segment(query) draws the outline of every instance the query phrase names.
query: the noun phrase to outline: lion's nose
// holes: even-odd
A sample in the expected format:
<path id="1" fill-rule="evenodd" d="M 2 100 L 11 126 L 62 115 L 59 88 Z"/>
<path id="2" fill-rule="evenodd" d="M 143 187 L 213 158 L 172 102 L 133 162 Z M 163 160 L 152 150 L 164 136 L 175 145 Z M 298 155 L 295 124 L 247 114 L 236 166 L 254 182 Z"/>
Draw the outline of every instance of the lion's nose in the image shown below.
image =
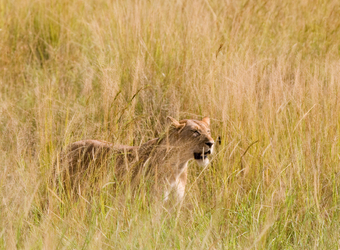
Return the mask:
<path id="1" fill-rule="evenodd" d="M 210 141 L 205 143 L 208 147 L 209 146 L 210 149 L 213 145 L 215 143 L 213 141 Z"/>

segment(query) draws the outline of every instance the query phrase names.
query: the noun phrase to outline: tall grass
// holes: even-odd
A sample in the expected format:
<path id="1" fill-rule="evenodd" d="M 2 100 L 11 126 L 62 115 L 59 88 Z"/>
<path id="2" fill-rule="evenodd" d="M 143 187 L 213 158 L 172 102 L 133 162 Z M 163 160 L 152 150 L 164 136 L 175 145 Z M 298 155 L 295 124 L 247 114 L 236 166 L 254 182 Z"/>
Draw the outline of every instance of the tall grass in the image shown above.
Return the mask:
<path id="1" fill-rule="evenodd" d="M 340 3 L 334 0 L 278 1 L 228 1 L 206 0 L 180 1 L 128 1 L 4 0 L 0 2 L 0 243 L 2 249 L 219 249 L 339 249 L 340 222 L 340 167 L 339 163 L 340 93 Z M 167 114 L 177 118 L 200 118 L 208 114 L 212 119 L 212 132 L 215 138 L 221 135 L 221 141 L 209 167 L 203 170 L 192 161 L 184 203 L 171 212 L 159 202 L 148 203 L 148 194 L 142 192 L 136 197 L 123 196 L 126 191 L 106 189 L 90 201 L 82 199 L 72 203 L 58 199 L 47 187 L 53 162 L 58 152 L 70 142 L 87 138 L 107 140 L 117 144 L 138 145 L 159 135 L 165 127 Z M 53 202 L 47 203 L 48 196 Z"/>

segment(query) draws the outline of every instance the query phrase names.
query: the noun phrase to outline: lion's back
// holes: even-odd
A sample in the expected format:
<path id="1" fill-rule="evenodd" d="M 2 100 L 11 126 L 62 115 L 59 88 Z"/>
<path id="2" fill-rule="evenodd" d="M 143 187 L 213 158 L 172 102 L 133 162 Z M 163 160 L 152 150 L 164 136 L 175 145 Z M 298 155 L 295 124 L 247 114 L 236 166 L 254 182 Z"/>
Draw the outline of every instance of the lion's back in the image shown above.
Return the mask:
<path id="1" fill-rule="evenodd" d="M 94 177 L 98 179 L 102 179 L 110 173 L 121 176 L 126 171 L 126 167 L 124 167 L 126 160 L 130 160 L 135 153 L 136 149 L 135 147 L 120 145 L 117 146 L 109 142 L 97 140 L 80 140 L 72 143 L 66 147 L 66 149 L 61 152 L 54 166 L 54 177 L 53 179 L 59 183 L 61 182 L 65 188 L 73 190 L 77 187 L 86 183 Z"/>

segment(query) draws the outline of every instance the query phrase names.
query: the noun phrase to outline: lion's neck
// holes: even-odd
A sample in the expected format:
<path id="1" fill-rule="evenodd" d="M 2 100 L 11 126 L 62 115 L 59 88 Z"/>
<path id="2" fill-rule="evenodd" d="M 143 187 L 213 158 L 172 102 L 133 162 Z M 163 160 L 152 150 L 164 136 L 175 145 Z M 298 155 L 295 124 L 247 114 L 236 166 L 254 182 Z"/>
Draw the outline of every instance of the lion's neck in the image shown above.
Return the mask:
<path id="1" fill-rule="evenodd" d="M 138 151 L 138 155 L 143 157 L 143 161 L 150 159 L 154 163 L 158 165 L 166 165 L 181 169 L 185 166 L 187 166 L 188 161 L 193 157 L 190 155 L 183 155 L 183 147 L 177 146 L 170 146 L 174 145 L 177 139 L 174 134 L 176 132 L 171 130 L 168 133 L 160 138 L 156 138 L 146 142 L 139 147 Z"/>

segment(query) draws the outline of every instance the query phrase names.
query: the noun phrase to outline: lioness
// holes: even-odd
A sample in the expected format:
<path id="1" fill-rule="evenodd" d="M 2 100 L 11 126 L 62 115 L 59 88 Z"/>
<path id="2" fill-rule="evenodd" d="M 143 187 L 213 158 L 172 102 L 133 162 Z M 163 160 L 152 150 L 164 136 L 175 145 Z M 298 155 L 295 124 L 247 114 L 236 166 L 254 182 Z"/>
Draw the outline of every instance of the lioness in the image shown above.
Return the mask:
<path id="1" fill-rule="evenodd" d="M 210 120 L 207 116 L 201 120 L 190 119 L 178 121 L 171 117 L 166 117 L 171 124 L 170 128 L 159 138 L 148 141 L 140 146 L 116 146 L 109 142 L 96 140 L 84 140 L 75 142 L 69 145 L 65 151 L 61 154 L 61 158 L 56 167 L 56 180 L 62 181 L 63 185 L 66 190 L 70 190 L 73 194 L 79 192 L 80 187 L 86 182 L 95 180 L 100 176 L 106 174 L 110 165 L 114 170 L 115 180 L 119 181 L 128 178 L 131 184 L 136 184 L 144 176 L 152 177 L 154 186 L 162 185 L 165 186 L 164 200 L 168 200 L 170 192 L 174 190 L 178 199 L 181 200 L 184 195 L 187 177 L 188 160 L 195 159 L 199 165 L 206 166 L 209 162 L 208 155 L 213 153 L 214 141 L 210 133 Z"/>

